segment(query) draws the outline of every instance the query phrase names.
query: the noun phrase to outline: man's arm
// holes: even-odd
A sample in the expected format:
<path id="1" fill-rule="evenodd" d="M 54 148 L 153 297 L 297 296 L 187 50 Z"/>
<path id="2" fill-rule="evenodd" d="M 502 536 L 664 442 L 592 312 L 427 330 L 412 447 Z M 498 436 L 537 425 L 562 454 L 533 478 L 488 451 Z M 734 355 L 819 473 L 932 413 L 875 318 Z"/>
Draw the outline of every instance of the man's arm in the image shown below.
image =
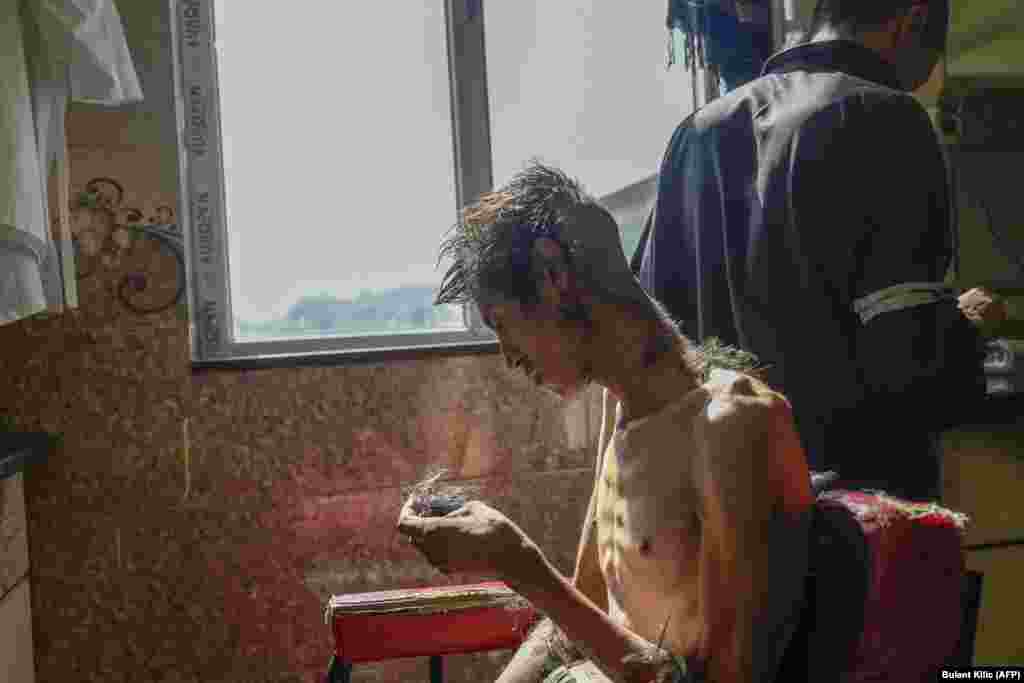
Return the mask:
<path id="1" fill-rule="evenodd" d="M 545 619 L 529 635 L 495 683 L 539 683 L 547 672 L 563 663 L 552 646 L 552 640 L 558 636 L 556 628 L 549 619 Z M 573 581 L 573 585 L 583 594 L 600 607 L 606 609 L 605 585 L 597 559 L 596 528 L 594 524 L 595 497 L 593 493 L 584 522 Z"/>
<path id="2" fill-rule="evenodd" d="M 961 320 L 960 313 L 947 303 L 917 306 L 882 313 L 856 328 L 856 351 L 862 378 L 880 418 L 900 411 L 900 421 L 908 431 L 944 429 L 948 418 L 956 419 L 961 405 L 984 398 L 979 371 L 972 377 L 971 369 L 980 366 L 983 357 L 979 335 Z M 922 108 L 911 100 L 902 107 L 891 106 L 886 123 L 879 115 L 875 128 L 887 127 L 900 141 L 899 153 L 879 164 L 868 188 L 872 192 L 869 219 L 881 228 L 868 241 L 863 268 L 853 285 L 853 297 L 863 297 L 895 284 L 944 281 L 952 245 L 948 178 L 941 148 L 931 124 Z M 918 410 L 901 410 L 911 400 Z M 933 480 L 930 487 L 939 487 L 940 481 Z"/>
<path id="3" fill-rule="evenodd" d="M 617 683 L 648 683 L 656 679 L 660 668 L 672 661 L 662 657 L 646 657 L 655 653 L 656 646 L 613 621 L 608 615 L 555 569 L 538 549 L 534 554 L 528 571 L 522 571 L 519 576 L 505 578 L 510 586 L 551 618 L 584 656 L 599 666 L 604 673 Z"/>
<path id="4" fill-rule="evenodd" d="M 554 627 L 549 619 L 543 619 L 530 633 L 499 677 L 495 683 L 540 683 L 547 674 L 562 663 L 556 660 L 556 656 L 550 644 L 550 639 L 554 633 Z"/>
<path id="5" fill-rule="evenodd" d="M 951 230 L 946 168 L 939 142 L 925 110 L 909 95 L 897 92 L 854 92 L 819 110 L 801 124 L 789 143 L 788 165 L 778 170 L 787 174 L 789 210 L 794 232 L 793 247 L 809 261 L 813 270 L 809 275 L 822 280 L 839 307 L 849 316 L 854 299 L 901 282 L 942 281 L 951 251 Z"/>
<path id="6" fill-rule="evenodd" d="M 708 420 L 699 427 L 700 455 L 696 481 L 702 502 L 703 520 L 700 559 L 701 613 L 705 628 L 698 657 L 705 662 L 708 679 L 721 683 L 765 683 L 773 680 L 793 630 L 801 601 L 807 561 L 807 512 L 812 504 L 807 471 L 786 400 L 775 394 L 755 395 L 752 379 L 739 376 L 733 381 L 731 397 L 715 397 L 708 409 Z"/>
<path id="7" fill-rule="evenodd" d="M 547 620 L 533 630 L 495 683 L 539 683 L 546 671 L 561 664 L 551 645 L 551 640 L 556 636 L 554 624 Z M 607 610 L 607 590 L 598 560 L 595 510 L 596 502 L 596 486 L 590 500 L 583 524 L 573 580 L 574 586 L 603 610 Z M 595 467 L 595 482 L 599 477 L 605 449 L 614 430 L 615 403 L 606 389 L 603 396 L 603 411 Z"/>
<path id="8" fill-rule="evenodd" d="M 654 652 L 654 645 L 612 621 L 603 607 L 583 591 L 587 588 L 593 589 L 598 580 L 604 585 L 599 570 L 595 574 L 593 569 L 596 564 L 596 547 L 591 519 L 593 503 L 584 530 L 584 541 L 578 561 L 576 575 L 572 581 L 565 578 L 548 561 L 540 550 L 536 548 L 527 569 L 505 579 L 508 584 L 540 611 L 546 614 L 554 624 L 546 623 L 533 631 L 499 679 L 498 683 L 533 683 L 540 680 L 544 672 L 561 663 L 552 645 L 552 639 L 564 636 L 570 639 L 572 648 L 595 663 L 616 682 L 631 683 L 647 683 L 655 679 L 658 666 L 665 663 L 663 659 L 646 664 L 641 662 L 628 664 L 623 661 L 628 655 L 643 656 Z"/>
<path id="9" fill-rule="evenodd" d="M 885 91 L 853 94 L 822 110 L 802 124 L 793 144 L 794 162 L 789 166 L 793 220 L 802 250 L 810 256 L 827 291 L 832 294 L 836 315 L 846 323 L 848 340 L 861 375 L 858 382 L 877 393 L 899 395 L 918 379 L 911 370 L 923 369 L 925 379 L 935 372 L 924 362 L 935 349 L 936 307 L 926 306 L 888 312 L 863 325 L 853 311 L 853 301 L 899 283 L 943 281 L 952 247 L 948 178 L 941 148 L 926 111 L 910 95 Z M 932 332 L 922 338 L 921 330 Z"/>

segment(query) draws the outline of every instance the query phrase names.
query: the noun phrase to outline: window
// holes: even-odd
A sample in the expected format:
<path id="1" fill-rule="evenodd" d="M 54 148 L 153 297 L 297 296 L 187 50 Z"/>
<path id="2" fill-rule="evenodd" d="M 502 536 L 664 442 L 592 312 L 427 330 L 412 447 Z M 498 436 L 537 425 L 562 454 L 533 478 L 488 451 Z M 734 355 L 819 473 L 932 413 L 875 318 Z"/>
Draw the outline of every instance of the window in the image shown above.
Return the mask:
<path id="1" fill-rule="evenodd" d="M 189 240 L 189 279 L 196 363 L 275 362 L 288 358 L 422 348 L 492 348 L 494 338 L 467 309 L 431 305 L 446 263 L 435 269 L 440 240 L 457 217 L 457 207 L 510 176 L 532 156 L 560 166 L 609 204 L 622 225 L 627 256 L 634 247 L 653 193 L 653 177 L 672 130 L 692 108 L 689 74 L 682 67 L 665 72 L 664 7 L 656 3 L 598 3 L 591 0 L 493 2 L 484 9 L 480 0 L 359 4 L 303 2 L 299 11 L 247 0 L 170 0 L 175 18 L 176 81 L 183 185 L 181 213 Z"/>

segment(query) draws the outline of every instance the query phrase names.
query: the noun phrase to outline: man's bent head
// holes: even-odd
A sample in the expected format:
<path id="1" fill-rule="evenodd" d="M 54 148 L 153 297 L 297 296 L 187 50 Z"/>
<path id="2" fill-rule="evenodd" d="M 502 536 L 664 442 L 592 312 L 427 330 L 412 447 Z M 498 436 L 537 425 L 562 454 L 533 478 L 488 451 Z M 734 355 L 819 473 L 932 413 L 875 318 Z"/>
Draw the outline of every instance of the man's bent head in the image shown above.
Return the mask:
<path id="1" fill-rule="evenodd" d="M 529 305 L 539 303 L 545 268 L 564 264 L 584 286 L 616 296 L 635 301 L 637 285 L 623 252 L 617 224 L 611 214 L 575 181 L 558 169 L 533 161 L 498 190 L 486 193 L 466 209 L 441 248 L 441 258 L 452 260 L 435 303 L 471 303 L 484 304 L 496 299 Z M 551 256 L 536 245 L 539 240 L 553 242 L 560 248 Z"/>
<path id="2" fill-rule="evenodd" d="M 521 369 L 538 385 L 544 385 L 568 399 L 593 379 L 595 309 L 602 307 L 629 308 L 654 318 L 654 308 L 629 268 L 615 219 L 574 180 L 558 170 L 534 161 L 499 189 L 482 195 L 477 202 L 466 208 L 441 249 L 441 259 L 452 260 L 437 297 L 436 304 L 476 304 L 485 323 L 497 333 L 508 364 Z"/>

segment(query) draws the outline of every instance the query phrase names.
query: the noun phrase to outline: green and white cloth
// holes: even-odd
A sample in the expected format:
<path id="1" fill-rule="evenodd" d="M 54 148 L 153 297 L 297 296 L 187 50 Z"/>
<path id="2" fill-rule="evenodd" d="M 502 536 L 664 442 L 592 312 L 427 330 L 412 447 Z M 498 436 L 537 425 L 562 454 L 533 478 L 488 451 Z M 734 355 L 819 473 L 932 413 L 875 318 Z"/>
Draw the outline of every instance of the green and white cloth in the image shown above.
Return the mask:
<path id="1" fill-rule="evenodd" d="M 65 303 L 63 279 L 75 277 L 71 264 L 63 264 L 51 236 L 47 188 L 50 166 L 64 156 L 64 122 L 68 99 L 111 106 L 140 101 L 143 97 L 114 0 L 0 0 L 0 103 L 0 325 Z"/>
<path id="2" fill-rule="evenodd" d="M 544 683 L 612 683 L 612 679 L 606 676 L 595 664 L 588 660 L 579 662 L 569 665 L 562 665 L 556 669 L 544 679 Z M 687 675 L 685 663 L 681 659 L 677 658 L 676 674 L 669 683 L 697 683 Z"/>

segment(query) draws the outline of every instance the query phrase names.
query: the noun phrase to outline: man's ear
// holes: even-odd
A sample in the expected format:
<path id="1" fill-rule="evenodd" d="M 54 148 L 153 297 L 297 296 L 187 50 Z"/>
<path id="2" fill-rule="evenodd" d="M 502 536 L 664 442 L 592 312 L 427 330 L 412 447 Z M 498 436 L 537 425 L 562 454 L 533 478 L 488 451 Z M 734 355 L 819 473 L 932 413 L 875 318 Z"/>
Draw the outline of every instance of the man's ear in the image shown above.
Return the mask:
<path id="1" fill-rule="evenodd" d="M 562 246 L 556 241 L 546 237 L 540 237 L 534 241 L 533 250 L 534 271 L 541 285 L 551 285 L 562 297 L 567 294 L 571 286 L 571 278 Z"/>

